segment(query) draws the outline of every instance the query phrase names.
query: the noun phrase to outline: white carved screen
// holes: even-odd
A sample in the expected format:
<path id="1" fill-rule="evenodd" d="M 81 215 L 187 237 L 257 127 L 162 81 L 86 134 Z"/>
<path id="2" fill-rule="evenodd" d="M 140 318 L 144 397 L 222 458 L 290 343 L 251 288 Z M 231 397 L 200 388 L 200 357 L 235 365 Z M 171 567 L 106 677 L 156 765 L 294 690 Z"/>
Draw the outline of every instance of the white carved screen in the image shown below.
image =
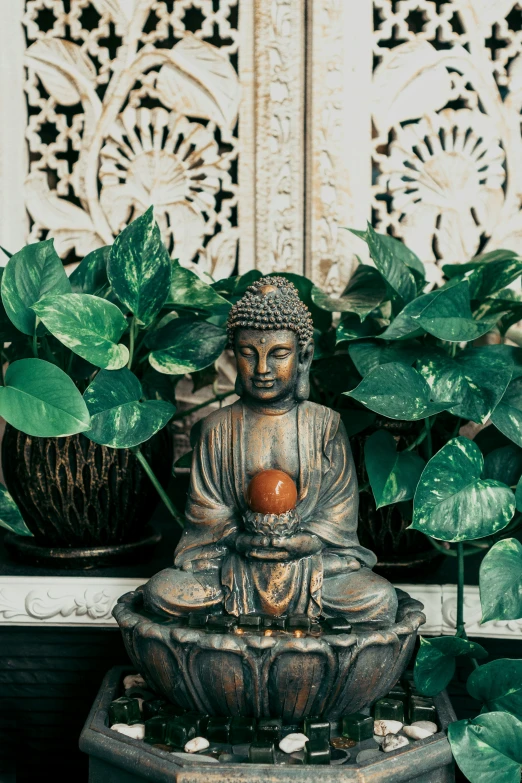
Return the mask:
<path id="1" fill-rule="evenodd" d="M 61 257 L 82 256 L 96 247 L 112 242 L 113 236 L 152 203 L 167 246 L 182 263 L 219 278 L 233 273 L 236 262 L 238 185 L 237 180 L 239 82 L 237 72 L 238 29 L 237 0 L 69 0 L 26 0 L 23 19 L 27 40 L 26 50 L 28 119 L 27 136 L 30 153 L 29 174 L 25 185 L 27 209 L 32 219 L 30 242 L 51 235 Z"/>
<path id="2" fill-rule="evenodd" d="M 522 3 L 504 0 L 313 0 L 309 31 L 311 57 L 310 146 L 312 150 L 311 216 L 312 238 L 308 248 L 308 265 L 315 279 L 327 287 L 336 288 L 352 252 L 362 252 L 363 243 L 335 235 L 339 225 L 361 226 L 366 215 L 378 230 L 401 238 L 426 262 L 430 278 L 439 279 L 441 263 L 462 262 L 483 251 L 505 246 L 522 253 L 522 149 L 521 126 L 522 88 Z M 346 168 L 355 166 L 356 176 Z"/>
<path id="3" fill-rule="evenodd" d="M 428 265 L 430 276 L 436 280 L 441 262 L 463 261 L 484 250 L 505 246 L 522 252 L 522 137 L 522 6 L 512 0 L 8 0 L 0 27 L 0 105 L 8 123 L 0 123 L 0 244 L 15 250 L 24 240 L 53 235 L 63 256 L 81 255 L 91 247 L 110 242 L 114 234 L 152 202 L 170 248 L 186 264 L 219 277 L 256 266 L 265 271 L 304 272 L 329 291 L 341 289 L 365 246 L 341 227 L 363 227 L 367 218 L 379 229 L 403 238 Z M 29 235 L 23 202 L 31 215 Z M 235 247 L 241 233 L 238 268 Z"/>

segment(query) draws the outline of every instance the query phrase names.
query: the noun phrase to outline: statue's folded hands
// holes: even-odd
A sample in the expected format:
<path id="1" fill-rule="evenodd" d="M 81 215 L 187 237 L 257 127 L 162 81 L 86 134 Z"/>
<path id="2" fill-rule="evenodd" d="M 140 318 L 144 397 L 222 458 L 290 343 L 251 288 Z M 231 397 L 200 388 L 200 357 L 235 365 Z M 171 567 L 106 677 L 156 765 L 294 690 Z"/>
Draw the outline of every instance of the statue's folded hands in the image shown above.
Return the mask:
<path id="1" fill-rule="evenodd" d="M 323 543 L 318 536 L 304 532 L 299 532 L 293 535 L 284 537 L 272 537 L 270 543 L 272 547 L 285 551 L 288 555 L 288 559 L 296 559 L 320 553 L 323 549 Z"/>

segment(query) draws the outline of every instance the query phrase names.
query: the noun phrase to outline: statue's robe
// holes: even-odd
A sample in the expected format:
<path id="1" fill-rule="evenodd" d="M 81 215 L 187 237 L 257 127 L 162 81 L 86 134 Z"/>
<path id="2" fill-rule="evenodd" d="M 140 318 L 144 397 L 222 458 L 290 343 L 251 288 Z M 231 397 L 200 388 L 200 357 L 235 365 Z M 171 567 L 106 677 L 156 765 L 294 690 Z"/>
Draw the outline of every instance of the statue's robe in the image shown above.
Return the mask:
<path id="1" fill-rule="evenodd" d="M 374 554 L 360 545 L 357 537 L 358 497 L 355 467 L 348 439 L 338 413 L 308 401 L 299 403 L 297 413 L 297 439 L 299 455 L 298 500 L 296 507 L 302 529 L 319 537 L 324 545 L 322 554 L 279 563 L 248 559 L 235 551 L 234 541 L 237 534 L 244 531 L 243 516 L 247 509 L 246 496 L 248 477 L 245 467 L 244 406 L 239 401 L 209 415 L 203 422 L 200 438 L 194 452 L 189 493 L 186 509 L 187 524 L 175 553 L 174 565 L 153 577 L 143 589 L 146 606 L 153 611 L 177 616 L 192 611 L 226 611 L 235 615 L 266 611 L 277 602 L 278 614 L 291 613 L 345 615 L 354 622 L 394 622 L 397 605 L 396 593 L 389 583 L 371 571 L 376 561 Z M 349 570 L 349 561 L 360 563 L 360 570 Z"/>

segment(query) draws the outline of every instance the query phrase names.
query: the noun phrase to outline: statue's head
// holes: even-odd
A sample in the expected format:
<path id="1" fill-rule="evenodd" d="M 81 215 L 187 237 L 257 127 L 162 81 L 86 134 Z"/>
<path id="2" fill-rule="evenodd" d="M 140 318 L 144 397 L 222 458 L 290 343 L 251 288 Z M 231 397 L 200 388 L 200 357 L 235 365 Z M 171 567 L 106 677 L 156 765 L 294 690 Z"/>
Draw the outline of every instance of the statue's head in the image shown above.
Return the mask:
<path id="1" fill-rule="evenodd" d="M 236 355 L 238 370 L 237 391 L 241 396 L 268 403 L 274 403 L 292 396 L 299 400 L 307 399 L 309 392 L 309 371 L 314 351 L 312 317 L 306 305 L 300 300 L 297 289 L 292 283 L 281 277 L 269 277 L 260 279 L 250 286 L 242 298 L 231 308 L 227 325 L 230 343 Z"/>

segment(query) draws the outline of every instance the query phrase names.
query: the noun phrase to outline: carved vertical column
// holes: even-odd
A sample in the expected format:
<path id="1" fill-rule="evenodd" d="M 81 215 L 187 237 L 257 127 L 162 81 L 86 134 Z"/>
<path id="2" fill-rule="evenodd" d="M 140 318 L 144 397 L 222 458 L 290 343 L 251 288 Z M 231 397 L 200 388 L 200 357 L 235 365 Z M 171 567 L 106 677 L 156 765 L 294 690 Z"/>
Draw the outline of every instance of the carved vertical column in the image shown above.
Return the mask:
<path id="1" fill-rule="evenodd" d="M 363 243 L 341 227 L 346 226 L 362 229 L 370 218 L 371 188 L 371 103 L 372 53 L 372 0 L 349 2 L 345 0 L 308 0 L 307 61 L 306 159 L 307 167 L 306 208 L 306 274 L 327 291 L 338 292 L 344 287 L 353 269 L 354 255 L 364 253 Z"/>
<path id="2" fill-rule="evenodd" d="M 303 273 L 304 231 L 304 177 L 305 47 L 305 0 L 253 0 L 240 5 L 240 78 L 243 94 L 240 116 L 240 197 L 239 201 L 241 234 L 240 271 L 244 272 L 257 265 L 263 272 L 280 271 Z"/>
<path id="3" fill-rule="evenodd" d="M 24 204 L 24 182 L 27 170 L 26 137 L 27 113 L 23 88 L 24 78 L 24 54 L 25 44 L 23 35 L 22 20 L 24 5 L 23 0 L 12 0 L 8 3 L 2 4 L 2 18 L 0 26 L 0 102 L 2 117 L 0 124 L 0 245 L 13 252 L 18 251 L 25 243 L 27 232 L 27 217 Z M 0 252 L 0 266 L 7 264 L 7 257 Z"/>

